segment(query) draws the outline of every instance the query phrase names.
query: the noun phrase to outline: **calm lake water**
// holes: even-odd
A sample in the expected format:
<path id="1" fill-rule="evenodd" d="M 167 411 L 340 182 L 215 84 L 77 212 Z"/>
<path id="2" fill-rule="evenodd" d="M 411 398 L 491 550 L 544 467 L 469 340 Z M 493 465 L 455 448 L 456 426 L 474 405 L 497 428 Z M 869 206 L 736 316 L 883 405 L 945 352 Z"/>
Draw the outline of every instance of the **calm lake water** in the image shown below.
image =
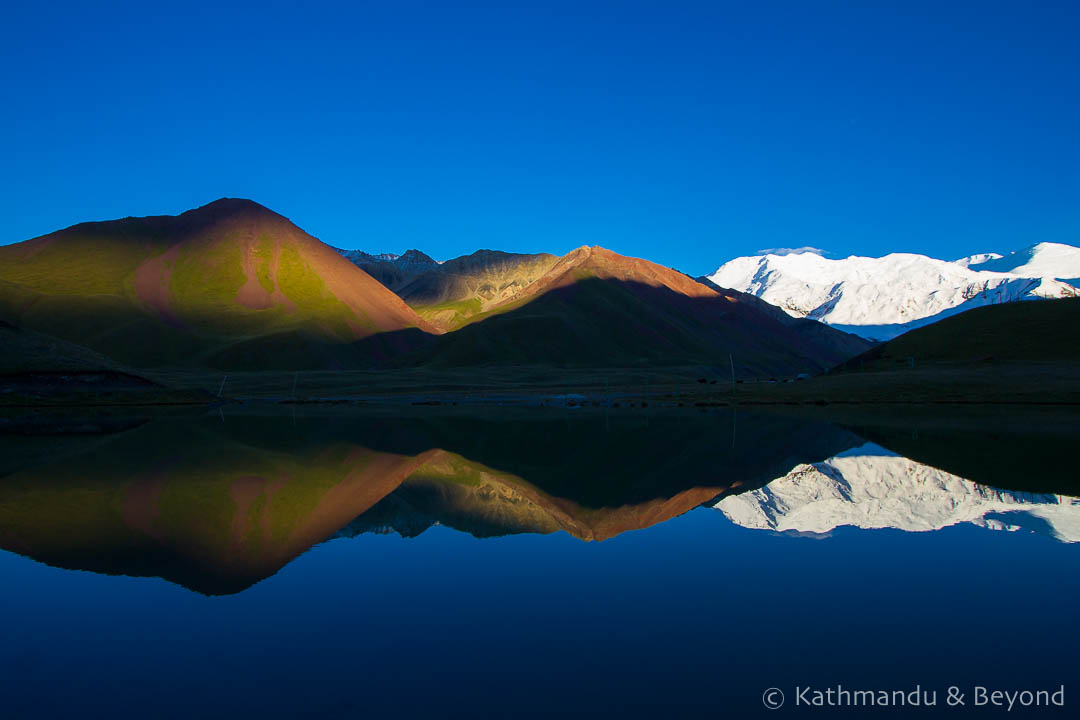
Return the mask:
<path id="1" fill-rule="evenodd" d="M 791 417 L 726 410 L 642 414 L 524 409 L 473 414 L 441 409 L 364 411 L 310 409 L 286 414 L 239 409 L 201 416 L 118 423 L 111 433 L 4 434 L 0 464 L 0 692 L 2 717 L 510 717 L 559 715 L 688 717 L 813 715 L 1076 716 L 1080 531 L 1071 419 L 969 413 L 945 420 L 937 410 L 918 416 Z M 797 705 L 797 688 L 936 692 L 936 707 L 816 708 Z M 974 707 L 974 688 L 1064 691 L 1065 707 Z M 780 688 L 787 700 L 775 714 L 762 706 L 766 689 Z M 946 705 L 950 685 L 965 693 L 965 707 Z"/>

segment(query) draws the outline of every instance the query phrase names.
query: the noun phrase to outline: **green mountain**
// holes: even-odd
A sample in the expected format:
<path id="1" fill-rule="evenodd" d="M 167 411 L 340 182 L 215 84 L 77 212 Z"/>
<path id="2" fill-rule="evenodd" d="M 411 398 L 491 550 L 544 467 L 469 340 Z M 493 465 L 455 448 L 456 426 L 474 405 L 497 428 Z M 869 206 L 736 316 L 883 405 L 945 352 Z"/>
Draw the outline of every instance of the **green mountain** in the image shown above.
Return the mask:
<path id="1" fill-rule="evenodd" d="M 384 332 L 427 326 L 403 301 L 358 268 L 278 214 L 248 200 L 223 199 L 179 215 L 84 223 L 18 244 L 0 248 L 0 319 L 86 346 L 133 365 L 216 365 L 225 350 L 257 367 L 330 366 L 342 363 L 333 350 Z M 369 343 L 367 352 L 387 351 Z"/>

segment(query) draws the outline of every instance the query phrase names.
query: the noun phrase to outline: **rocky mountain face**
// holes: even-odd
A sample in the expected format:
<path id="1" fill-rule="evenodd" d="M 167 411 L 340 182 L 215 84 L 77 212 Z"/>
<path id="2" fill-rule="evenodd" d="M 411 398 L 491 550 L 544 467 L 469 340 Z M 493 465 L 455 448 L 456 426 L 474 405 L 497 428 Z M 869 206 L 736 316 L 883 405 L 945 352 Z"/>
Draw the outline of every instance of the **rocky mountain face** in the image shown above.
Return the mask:
<path id="1" fill-rule="evenodd" d="M 338 253 L 373 277 L 389 289 L 395 293 L 417 275 L 439 267 L 439 263 L 421 251 L 412 249 L 399 256 L 391 253 L 371 254 L 357 250 L 347 250 L 337 249 Z"/>
<path id="2" fill-rule="evenodd" d="M 411 250 L 400 256 L 388 254 L 372 255 L 359 251 L 338 251 L 402 298 L 424 318 L 440 329 L 454 330 L 496 306 L 512 301 L 553 266 L 559 257 L 549 254 L 525 254 L 483 250 L 440 263 L 417 250 Z"/>

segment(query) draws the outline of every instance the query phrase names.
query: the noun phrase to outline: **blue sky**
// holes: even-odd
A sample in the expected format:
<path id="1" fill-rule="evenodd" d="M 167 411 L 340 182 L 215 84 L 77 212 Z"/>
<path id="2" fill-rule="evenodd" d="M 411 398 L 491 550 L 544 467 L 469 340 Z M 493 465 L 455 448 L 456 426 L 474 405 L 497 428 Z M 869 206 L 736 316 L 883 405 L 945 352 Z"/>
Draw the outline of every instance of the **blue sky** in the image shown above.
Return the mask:
<path id="1" fill-rule="evenodd" d="M 441 259 L 485 248 L 562 253 L 582 244 L 597 244 L 696 273 L 762 248 L 814 246 L 839 256 L 905 251 L 954 256 L 1045 241 L 1080 243 L 1080 9 L 1076 3 L 583 2 L 436 3 L 399 1 L 346 3 L 28 3 L 6 7 L 0 27 L 0 159 L 0 208 L 5 218 L 0 243 L 20 241 L 82 220 L 179 212 L 222 196 L 252 197 L 329 243 L 375 251 L 423 250 Z"/>

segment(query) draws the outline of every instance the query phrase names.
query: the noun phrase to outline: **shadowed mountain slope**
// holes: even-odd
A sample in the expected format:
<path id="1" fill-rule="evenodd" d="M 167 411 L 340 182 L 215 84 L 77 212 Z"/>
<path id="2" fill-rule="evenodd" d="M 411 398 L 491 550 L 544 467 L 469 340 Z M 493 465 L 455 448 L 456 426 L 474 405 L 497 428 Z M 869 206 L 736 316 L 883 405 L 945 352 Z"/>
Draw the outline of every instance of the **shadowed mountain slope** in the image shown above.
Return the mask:
<path id="1" fill-rule="evenodd" d="M 0 347 L 4 348 L 0 356 L 0 376 L 28 373 L 72 373 L 109 371 L 123 372 L 127 369 L 106 356 L 81 346 L 44 334 L 21 328 L 0 320 Z"/>
<path id="2" fill-rule="evenodd" d="M 88 346 L 121 361 L 138 365 L 215 364 L 215 354 L 237 342 L 284 336 L 294 341 L 286 358 L 262 357 L 270 366 L 325 366 L 329 358 L 308 356 L 307 346 L 344 345 L 384 332 L 427 326 L 403 301 L 329 247 L 277 214 L 249 200 L 223 199 L 177 216 L 161 216 L 86 223 L 0 249 L 0 315 L 20 325 Z"/>
<path id="3" fill-rule="evenodd" d="M 347 258 L 377 279 L 401 297 L 423 317 L 445 331 L 457 329 L 477 315 L 505 302 L 511 301 L 532 283 L 543 276 L 560 258 L 549 254 L 524 254 L 485 250 L 439 263 L 417 250 L 410 250 L 401 256 L 373 255 L 357 251 L 339 251 Z"/>
<path id="4" fill-rule="evenodd" d="M 942 320 L 932 325 L 916 329 L 870 350 L 846 363 L 849 369 L 867 371 L 888 370 L 913 364 L 920 367 L 929 365 L 956 366 L 977 363 L 981 365 L 1067 363 L 1073 365 L 1080 356 L 1080 297 L 1054 300 L 1017 302 L 978 308 Z"/>
<path id="5" fill-rule="evenodd" d="M 29 407 L 66 405 L 201 404 L 212 400 L 211 396 L 201 391 L 172 389 L 142 377 L 135 371 L 101 354 L 84 347 L 0 321 L 0 406 Z M 0 428 L 27 423 L 33 425 L 43 419 L 31 413 L 22 419 L 0 418 Z"/>
<path id="6" fill-rule="evenodd" d="M 362 269 L 389 289 L 396 292 L 413 278 L 428 271 L 436 270 L 441 266 L 434 259 L 419 250 L 411 249 L 399 256 L 391 254 L 383 254 L 375 255 L 355 250 L 349 251 L 338 249 L 339 253 L 355 265 Z"/>
<path id="7" fill-rule="evenodd" d="M 763 303 L 737 294 L 708 287 L 678 272 L 644 260 L 621 256 L 600 247 L 578 249 L 561 258 L 550 270 L 512 299 L 474 318 L 469 325 L 438 338 L 418 361 L 436 366 L 461 366 L 489 364 L 554 364 L 564 366 L 731 365 L 740 377 L 820 371 L 869 347 L 869 342 L 810 322 L 780 317 L 774 309 L 763 309 Z"/>
<path id="8" fill-rule="evenodd" d="M 394 290 L 423 317 L 437 326 L 449 330 L 457 329 L 482 313 L 519 297 L 530 285 L 544 276 L 560 258 L 547 254 L 518 254 L 487 250 L 481 250 L 470 255 L 456 258 L 414 277 Z"/>

